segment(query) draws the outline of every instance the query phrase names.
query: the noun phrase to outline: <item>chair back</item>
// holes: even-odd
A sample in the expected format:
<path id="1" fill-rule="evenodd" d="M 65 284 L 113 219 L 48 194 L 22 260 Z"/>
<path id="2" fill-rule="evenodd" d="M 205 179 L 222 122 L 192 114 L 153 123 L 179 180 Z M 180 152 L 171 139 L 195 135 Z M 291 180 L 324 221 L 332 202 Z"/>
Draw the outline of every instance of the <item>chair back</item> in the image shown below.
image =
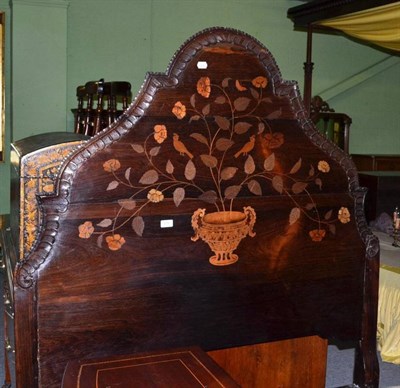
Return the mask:
<path id="1" fill-rule="evenodd" d="M 346 113 L 337 113 L 334 109 L 330 108 L 329 104 L 319 96 L 314 96 L 311 102 L 310 117 L 311 119 L 317 127 L 324 135 L 347 153 L 349 153 L 349 138 L 350 126 L 352 122 L 351 118 Z"/>
<path id="2" fill-rule="evenodd" d="M 131 83 L 124 81 L 105 82 L 103 78 L 98 81 L 89 81 L 84 85 L 78 86 L 76 92 L 78 103 L 77 109 L 73 110 L 74 114 L 74 129 L 76 133 L 80 133 L 91 136 L 99 132 L 103 129 L 107 127 L 121 115 L 123 111 L 127 109 L 129 103 L 131 98 Z"/>

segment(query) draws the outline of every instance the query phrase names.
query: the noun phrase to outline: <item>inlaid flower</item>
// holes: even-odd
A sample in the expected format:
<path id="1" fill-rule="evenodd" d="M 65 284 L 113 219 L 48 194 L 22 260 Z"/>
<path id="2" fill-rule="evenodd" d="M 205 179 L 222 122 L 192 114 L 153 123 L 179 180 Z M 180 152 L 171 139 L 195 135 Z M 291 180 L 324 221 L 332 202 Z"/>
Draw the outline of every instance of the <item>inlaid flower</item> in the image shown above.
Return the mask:
<path id="1" fill-rule="evenodd" d="M 184 105 L 179 101 L 177 101 L 174 106 L 172 110 L 173 114 L 179 119 L 183 119 L 186 115 L 186 106 Z"/>
<path id="2" fill-rule="evenodd" d="M 90 238 L 93 232 L 94 232 L 94 228 L 92 222 L 88 221 L 87 221 L 78 226 L 79 233 L 79 237 L 82 238 L 86 239 Z"/>
<path id="3" fill-rule="evenodd" d="M 309 232 L 310 238 L 311 236 L 312 241 L 316 242 L 320 242 L 325 237 L 326 233 L 327 232 L 323 229 L 314 229 Z"/>
<path id="4" fill-rule="evenodd" d="M 121 236 L 119 234 L 115 234 L 106 237 L 106 241 L 109 249 L 115 251 L 120 249 L 125 242 L 125 239 Z"/>
<path id="5" fill-rule="evenodd" d="M 266 87 L 268 82 L 267 78 L 262 76 L 259 76 L 255 78 L 252 80 L 253 87 L 254 86 L 258 88 L 264 88 Z"/>
<path id="6" fill-rule="evenodd" d="M 151 201 L 149 202 L 157 203 L 163 201 L 164 197 L 163 193 L 160 191 L 155 189 L 151 189 L 148 193 L 147 198 Z"/>
<path id="7" fill-rule="evenodd" d="M 350 222 L 350 213 L 347 207 L 341 207 L 338 212 L 338 218 L 341 223 L 345 224 L 349 222 Z"/>
<path id="8" fill-rule="evenodd" d="M 328 173 L 330 170 L 330 166 L 327 161 L 322 160 L 318 162 L 318 170 L 324 173 Z"/>
<path id="9" fill-rule="evenodd" d="M 156 142 L 160 144 L 164 142 L 164 141 L 167 137 L 167 130 L 165 125 L 155 125 L 154 128 L 154 138 L 156 141 Z"/>
<path id="10" fill-rule="evenodd" d="M 114 172 L 118 170 L 121 166 L 120 161 L 116 159 L 111 159 L 107 161 L 103 164 L 103 167 L 106 172 Z"/>
<path id="11" fill-rule="evenodd" d="M 277 132 L 273 133 L 266 133 L 264 137 L 266 141 L 266 144 L 269 149 L 275 149 L 280 147 L 284 142 L 284 137 L 283 133 Z"/>
<path id="12" fill-rule="evenodd" d="M 197 92 L 204 97 L 207 98 L 210 96 L 211 90 L 211 85 L 209 77 L 202 77 L 198 80 L 197 85 Z"/>

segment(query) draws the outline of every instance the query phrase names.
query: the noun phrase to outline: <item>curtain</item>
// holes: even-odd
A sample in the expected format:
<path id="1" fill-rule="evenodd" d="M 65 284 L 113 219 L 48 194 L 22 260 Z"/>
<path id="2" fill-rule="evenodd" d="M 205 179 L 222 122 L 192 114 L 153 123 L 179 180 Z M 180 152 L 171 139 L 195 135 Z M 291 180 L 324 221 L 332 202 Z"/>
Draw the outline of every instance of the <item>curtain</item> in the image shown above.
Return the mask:
<path id="1" fill-rule="evenodd" d="M 340 30 L 349 35 L 372 43 L 394 51 L 400 51 L 400 1 L 398 2 L 342 16 L 318 22 L 316 24 Z"/>

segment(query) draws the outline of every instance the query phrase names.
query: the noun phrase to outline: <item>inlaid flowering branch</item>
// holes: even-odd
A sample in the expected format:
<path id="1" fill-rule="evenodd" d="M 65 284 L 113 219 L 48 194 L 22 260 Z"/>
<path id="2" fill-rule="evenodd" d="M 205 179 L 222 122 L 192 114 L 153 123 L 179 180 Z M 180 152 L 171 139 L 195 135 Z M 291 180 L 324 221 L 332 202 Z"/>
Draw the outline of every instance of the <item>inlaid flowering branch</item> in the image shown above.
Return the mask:
<path id="1" fill-rule="evenodd" d="M 87 239 L 97 234 L 97 245 L 102 246 L 104 238 L 110 250 L 119 250 L 126 241 L 120 233 L 121 228 L 129 223 L 136 234 L 141 237 L 145 229 L 145 222 L 140 213 L 145 206 L 161 202 L 168 198 L 178 207 L 187 196 L 194 197 L 215 206 L 217 213 L 233 212 L 235 199 L 240 194 L 262 196 L 266 186 L 271 187 L 277 193 L 288 196 L 294 202 L 288 217 L 289 224 L 295 224 L 302 215 L 315 223 L 315 228 L 308 232 L 312 241 L 322 241 L 328 231 L 335 234 L 335 224 L 338 220 L 344 224 L 350 222 L 350 213 L 344 206 L 338 210 L 335 218 L 333 208 L 321 216 L 310 190 L 313 185 L 322 190 L 324 174 L 330 174 L 330 165 L 324 160 L 309 166 L 307 175 L 301 156 L 287 172 L 283 170 L 275 152 L 286 143 L 283 132 L 272 131 L 271 121 L 280 117 L 281 110 L 270 111 L 271 99 L 265 92 L 269 82 L 265 76 L 258 76 L 252 79 L 238 79 L 224 78 L 220 84 L 213 84 L 209 77 L 201 77 L 196 84 L 196 90 L 187 101 L 176 101 L 170 111 L 178 121 L 173 126 L 174 130 L 167 128 L 167 124 L 161 122 L 154 125 L 153 131 L 141 142 L 131 144 L 133 152 L 144 155 L 149 168 L 139 176 L 133 174 L 131 167 L 122 168 L 119 159 L 110 159 L 103 164 L 103 170 L 112 176 L 105 191 L 116 190 L 122 186 L 131 190 L 129 198 L 119 200 L 119 209 L 114 217 L 104 219 L 95 225 L 89 219 L 79 226 L 79 237 Z M 298 194 L 303 194 L 307 199 L 305 207 L 296 199 Z M 170 156 L 167 161 L 159 154 L 163 149 Z M 206 174 L 210 177 L 205 188 L 202 183 Z M 256 154 L 266 155 L 261 159 L 252 157 Z M 265 117 L 259 112 L 269 112 Z M 222 115 L 213 112 L 227 112 Z M 252 225 L 256 222 L 254 213 Z M 197 226 L 200 220 L 193 220 Z"/>

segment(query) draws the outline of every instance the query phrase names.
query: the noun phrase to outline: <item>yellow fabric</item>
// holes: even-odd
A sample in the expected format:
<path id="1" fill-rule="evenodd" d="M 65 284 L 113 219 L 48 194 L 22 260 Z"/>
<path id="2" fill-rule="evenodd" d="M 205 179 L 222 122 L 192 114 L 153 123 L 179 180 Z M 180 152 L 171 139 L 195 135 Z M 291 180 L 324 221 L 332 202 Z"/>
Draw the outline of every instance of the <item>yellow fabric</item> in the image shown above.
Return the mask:
<path id="1" fill-rule="evenodd" d="M 392 271 L 381 267 L 380 270 L 379 291 L 378 314 L 378 328 L 377 337 L 378 347 L 381 353 L 382 360 L 396 364 L 400 364 L 400 276 L 396 271 Z"/>
<path id="2" fill-rule="evenodd" d="M 394 3 L 338 17 L 318 22 L 316 24 L 340 30 L 351 36 L 355 37 L 392 50 L 400 51 L 400 2 Z"/>

